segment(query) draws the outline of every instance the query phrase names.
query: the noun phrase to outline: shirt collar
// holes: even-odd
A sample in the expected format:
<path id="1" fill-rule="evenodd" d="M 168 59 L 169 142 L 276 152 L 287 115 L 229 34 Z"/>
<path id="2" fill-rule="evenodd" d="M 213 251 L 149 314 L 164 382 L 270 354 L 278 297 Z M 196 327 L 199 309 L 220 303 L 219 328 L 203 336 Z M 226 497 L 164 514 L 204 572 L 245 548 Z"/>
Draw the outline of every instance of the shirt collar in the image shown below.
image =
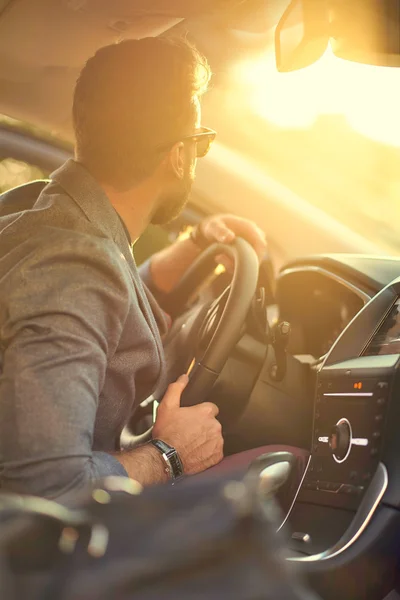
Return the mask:
<path id="1" fill-rule="evenodd" d="M 124 221 L 117 211 L 117 215 L 124 230 L 129 246 L 132 247 L 133 243 L 131 238 L 130 233 Z"/>
<path id="2" fill-rule="evenodd" d="M 121 249 L 126 250 L 126 244 L 131 245 L 129 233 L 124 223 L 115 209 L 101 186 L 82 164 L 72 159 L 68 159 L 61 167 L 51 174 L 51 180 L 57 182 L 78 205 L 89 220 L 95 224 L 106 236 L 113 239 Z"/>

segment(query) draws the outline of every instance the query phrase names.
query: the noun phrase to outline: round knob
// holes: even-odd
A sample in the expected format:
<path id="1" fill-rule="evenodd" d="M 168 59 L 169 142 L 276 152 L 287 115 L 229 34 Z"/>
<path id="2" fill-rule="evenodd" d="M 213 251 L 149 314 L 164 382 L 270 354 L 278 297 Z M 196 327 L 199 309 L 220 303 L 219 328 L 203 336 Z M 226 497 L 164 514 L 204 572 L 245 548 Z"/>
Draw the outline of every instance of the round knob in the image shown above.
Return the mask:
<path id="1" fill-rule="evenodd" d="M 279 324 L 280 335 L 281 334 L 282 336 L 286 336 L 290 334 L 291 328 L 290 323 L 284 321 Z"/>
<path id="2" fill-rule="evenodd" d="M 279 336 L 285 344 L 286 343 L 290 340 L 289 339 L 291 331 L 291 326 L 289 322 L 283 321 L 278 324 L 277 329 L 277 336 Z"/>
<path id="3" fill-rule="evenodd" d="M 337 423 L 333 429 L 329 439 L 329 443 L 334 459 L 337 463 L 343 463 L 348 457 L 351 449 L 352 437 L 352 430 L 350 422 L 346 419 L 342 417 Z"/>

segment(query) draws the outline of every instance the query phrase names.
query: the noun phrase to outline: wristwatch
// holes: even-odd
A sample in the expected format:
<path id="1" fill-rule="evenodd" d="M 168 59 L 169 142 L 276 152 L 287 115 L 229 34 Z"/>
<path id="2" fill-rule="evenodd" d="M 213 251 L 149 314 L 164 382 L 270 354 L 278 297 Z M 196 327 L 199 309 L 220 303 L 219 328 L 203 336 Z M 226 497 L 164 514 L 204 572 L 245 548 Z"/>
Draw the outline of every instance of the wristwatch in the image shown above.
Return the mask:
<path id="1" fill-rule="evenodd" d="M 199 249 L 204 250 L 208 248 L 214 242 L 207 239 L 202 230 L 200 224 L 198 224 L 191 230 L 190 234 L 190 238 L 191 240 Z"/>
<path id="2" fill-rule="evenodd" d="M 160 453 L 166 465 L 165 471 L 168 475 L 170 479 L 173 483 L 181 478 L 184 474 L 183 465 L 181 461 L 178 453 L 176 449 L 163 441 L 158 439 L 152 439 L 150 442 Z"/>

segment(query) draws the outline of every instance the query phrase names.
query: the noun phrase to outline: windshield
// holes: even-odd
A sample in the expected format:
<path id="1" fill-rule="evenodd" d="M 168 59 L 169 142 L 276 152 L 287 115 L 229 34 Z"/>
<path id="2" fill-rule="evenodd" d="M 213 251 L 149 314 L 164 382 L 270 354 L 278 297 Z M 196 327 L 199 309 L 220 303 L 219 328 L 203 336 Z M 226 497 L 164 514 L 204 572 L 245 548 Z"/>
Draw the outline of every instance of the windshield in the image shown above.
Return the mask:
<path id="1" fill-rule="evenodd" d="M 273 49 L 268 53 L 239 62 L 232 66 L 224 82 L 210 99 L 217 106 L 223 105 L 226 110 L 218 112 L 218 123 L 214 123 L 221 133 L 219 141 L 249 158 L 264 174 L 296 194 L 304 214 L 314 218 L 316 208 L 331 217 L 331 230 L 338 223 L 338 237 L 358 233 L 358 252 L 369 252 L 398 254 L 400 250 L 400 69 L 366 66 L 338 59 L 328 50 L 321 60 L 312 66 L 294 73 L 277 73 Z M 342 251 L 339 243 L 336 251 Z"/>

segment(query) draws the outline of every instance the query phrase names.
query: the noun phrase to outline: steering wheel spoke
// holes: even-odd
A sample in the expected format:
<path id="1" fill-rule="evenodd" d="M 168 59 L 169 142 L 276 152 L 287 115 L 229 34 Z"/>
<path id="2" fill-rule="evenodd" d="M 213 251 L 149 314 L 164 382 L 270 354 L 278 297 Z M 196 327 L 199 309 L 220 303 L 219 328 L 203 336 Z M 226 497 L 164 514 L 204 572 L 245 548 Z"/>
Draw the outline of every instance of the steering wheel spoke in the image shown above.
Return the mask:
<path id="1" fill-rule="evenodd" d="M 181 344 L 180 354 L 190 364 L 191 356 L 196 356 L 189 375 L 189 383 L 182 396 L 182 405 L 192 405 L 205 401 L 242 332 L 257 286 L 259 270 L 258 258 L 252 246 L 242 238 L 236 238 L 232 245 L 215 244 L 204 251 L 193 264 L 171 294 L 169 300 L 169 306 L 184 306 L 183 300 L 189 297 L 193 292 L 215 267 L 215 257 L 221 254 L 229 255 L 234 260 L 234 269 L 231 283 L 217 299 L 196 312 L 189 326 L 187 322 L 177 326 L 178 331 L 177 338 L 186 339 L 186 343 Z M 170 349 L 180 344 L 175 339 Z"/>

